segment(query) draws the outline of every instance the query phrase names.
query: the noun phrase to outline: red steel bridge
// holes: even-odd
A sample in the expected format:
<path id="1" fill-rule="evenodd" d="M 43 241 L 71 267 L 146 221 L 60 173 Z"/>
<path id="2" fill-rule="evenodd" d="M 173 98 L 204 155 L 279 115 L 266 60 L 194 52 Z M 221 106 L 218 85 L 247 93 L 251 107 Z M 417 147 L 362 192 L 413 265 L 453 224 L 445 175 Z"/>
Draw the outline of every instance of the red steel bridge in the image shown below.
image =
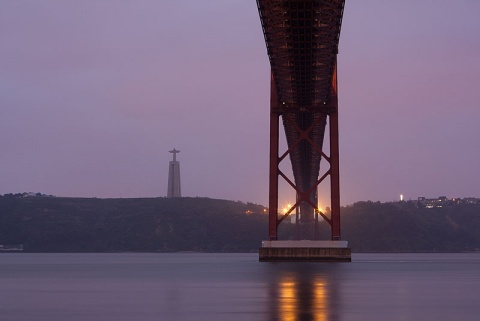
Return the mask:
<path id="1" fill-rule="evenodd" d="M 269 240 L 277 240 L 279 224 L 295 210 L 297 214 L 297 239 L 318 239 L 318 217 L 321 216 L 331 226 L 331 240 L 340 240 L 340 198 L 339 175 L 338 110 L 337 74 L 337 58 L 339 39 L 345 0 L 257 0 L 257 4 L 271 67 L 270 128 L 269 218 Z M 296 191 L 296 203 L 281 217 L 278 213 L 279 178 L 284 180 Z M 320 184 L 328 182 L 328 177 L 330 182 L 331 214 L 323 213 L 318 209 L 317 191 Z M 280 118 L 282 119 L 288 149 L 279 155 L 279 142 Z M 280 170 L 280 163 L 288 156 L 291 160 L 293 180 Z M 328 127 L 329 151 L 323 151 L 324 136 Z M 324 174 L 320 175 L 320 161 L 329 167 Z"/>

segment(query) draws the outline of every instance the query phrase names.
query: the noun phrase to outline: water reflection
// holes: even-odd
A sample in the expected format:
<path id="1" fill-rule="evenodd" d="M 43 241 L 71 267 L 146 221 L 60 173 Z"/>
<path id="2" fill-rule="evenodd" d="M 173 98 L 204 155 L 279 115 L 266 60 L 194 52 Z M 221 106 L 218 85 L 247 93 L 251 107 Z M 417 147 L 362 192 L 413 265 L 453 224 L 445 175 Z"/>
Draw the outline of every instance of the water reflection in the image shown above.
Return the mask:
<path id="1" fill-rule="evenodd" d="M 285 263 L 272 263 L 271 267 L 268 269 L 269 273 L 269 321 L 326 321 L 337 320 L 338 310 L 340 303 L 338 301 L 339 295 L 336 281 L 339 276 L 341 264 L 329 264 L 295 263 L 297 264 Z"/>

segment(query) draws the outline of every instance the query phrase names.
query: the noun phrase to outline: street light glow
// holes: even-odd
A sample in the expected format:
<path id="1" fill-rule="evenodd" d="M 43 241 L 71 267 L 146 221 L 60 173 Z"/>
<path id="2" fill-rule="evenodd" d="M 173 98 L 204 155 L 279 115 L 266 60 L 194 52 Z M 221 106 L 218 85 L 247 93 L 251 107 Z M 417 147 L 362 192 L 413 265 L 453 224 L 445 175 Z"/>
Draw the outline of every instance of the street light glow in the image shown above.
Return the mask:
<path id="1" fill-rule="evenodd" d="M 292 205 L 291 203 L 287 203 L 287 205 L 283 207 L 283 214 L 287 214 L 287 212 L 291 209 Z"/>

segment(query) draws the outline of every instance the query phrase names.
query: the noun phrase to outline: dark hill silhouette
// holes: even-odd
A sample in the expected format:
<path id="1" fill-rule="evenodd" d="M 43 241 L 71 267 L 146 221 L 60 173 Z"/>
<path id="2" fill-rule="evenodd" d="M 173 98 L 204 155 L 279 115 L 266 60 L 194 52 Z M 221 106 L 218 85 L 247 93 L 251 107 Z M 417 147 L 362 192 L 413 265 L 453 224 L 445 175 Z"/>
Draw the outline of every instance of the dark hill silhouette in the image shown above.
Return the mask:
<path id="1" fill-rule="evenodd" d="M 264 213 L 264 207 L 256 204 L 204 198 L 146 198 L 124 199 L 68 198 L 37 196 L 24 197 L 10 194 L 0 197 L 0 244 L 23 244 L 25 252 L 107 252 L 130 251 L 155 252 L 195 251 L 208 252 L 256 252 L 262 240 L 267 239 L 267 217 Z M 413 202 L 382 203 L 376 202 L 359 202 L 342 208 L 342 238 L 348 240 L 353 252 L 448 252 L 471 251 L 480 249 L 480 205 L 465 204 L 452 207 L 433 209 L 417 208 Z M 282 223 L 279 237 L 286 239 L 294 239 L 294 224 Z M 322 221 L 320 231 L 326 240 L 330 235 L 326 224 Z"/>

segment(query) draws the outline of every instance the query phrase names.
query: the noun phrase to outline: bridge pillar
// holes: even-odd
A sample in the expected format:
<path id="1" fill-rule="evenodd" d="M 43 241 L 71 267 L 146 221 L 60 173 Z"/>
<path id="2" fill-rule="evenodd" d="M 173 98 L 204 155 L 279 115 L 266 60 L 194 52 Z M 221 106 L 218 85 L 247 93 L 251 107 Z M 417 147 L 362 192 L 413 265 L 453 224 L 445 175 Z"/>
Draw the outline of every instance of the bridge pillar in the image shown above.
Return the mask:
<path id="1" fill-rule="evenodd" d="M 279 159 L 278 155 L 279 147 L 279 122 L 278 101 L 276 89 L 274 81 L 273 72 L 271 75 L 270 115 L 270 151 L 269 174 L 269 240 L 277 240 L 278 224 L 278 171 Z"/>
<path id="2" fill-rule="evenodd" d="M 340 240 L 340 201 L 339 166 L 339 155 L 338 122 L 338 113 L 336 112 L 331 114 L 329 118 L 330 122 L 330 147 L 331 173 L 330 177 L 331 189 L 331 236 L 332 240 Z"/>
<path id="3" fill-rule="evenodd" d="M 329 174 L 330 178 L 331 216 L 328 222 L 331 228 L 331 240 L 340 240 L 341 236 L 340 229 L 340 192 L 339 169 L 339 144 L 337 74 L 336 64 L 335 66 L 332 81 L 330 97 L 328 104 L 331 111 L 328 115 L 329 125 L 330 151 L 329 163 L 330 167 Z M 271 77 L 270 110 L 270 146 L 269 179 L 269 240 L 278 240 L 278 226 L 284 218 L 279 219 L 278 214 L 279 162 L 280 164 L 279 151 L 279 120 L 282 112 L 278 102 L 277 93 L 273 74 L 272 72 Z M 307 202 L 298 200 L 298 189 L 297 192 L 297 204 L 295 207 L 300 209 L 301 219 L 296 221 L 297 227 L 297 239 L 299 236 L 299 225 L 302 225 L 301 233 L 301 238 L 310 239 L 318 239 L 318 208 L 312 206 L 312 204 L 317 204 L 316 191 L 316 186 L 310 198 L 311 204 Z"/>
<path id="4" fill-rule="evenodd" d="M 350 250 L 346 241 L 340 241 L 339 133 L 338 124 L 337 64 L 338 44 L 345 0 L 306 1 L 298 4 L 287 1 L 256 0 L 271 68 L 269 174 L 269 240 L 263 242 L 259 252 L 261 261 L 281 260 L 338 261 L 350 261 Z M 282 179 L 282 190 L 284 185 L 292 187 L 296 194 L 296 202 L 282 214 L 278 214 L 279 196 L 279 179 Z M 283 221 L 290 217 L 294 210 L 296 217 L 296 241 L 279 241 L 278 228 Z M 319 187 L 323 182 L 322 189 L 330 184 L 330 213 L 323 213 L 318 207 L 318 195 Z M 287 147 L 286 151 L 279 150 L 279 127 L 284 128 Z M 320 225 L 329 224 L 331 235 L 320 235 L 318 217 L 324 218 Z M 327 133 L 327 120 L 329 124 L 330 154 L 323 153 L 323 144 Z M 292 167 L 285 173 L 280 167 L 280 163 L 289 156 Z"/>
<path id="5" fill-rule="evenodd" d="M 330 166 L 331 174 L 330 172 L 331 206 L 331 240 L 340 240 L 340 193 L 339 170 L 339 139 L 338 116 L 338 96 L 337 69 L 335 64 L 332 80 L 332 85 L 330 103 L 333 110 L 329 115 L 329 125 L 330 147 Z"/>

